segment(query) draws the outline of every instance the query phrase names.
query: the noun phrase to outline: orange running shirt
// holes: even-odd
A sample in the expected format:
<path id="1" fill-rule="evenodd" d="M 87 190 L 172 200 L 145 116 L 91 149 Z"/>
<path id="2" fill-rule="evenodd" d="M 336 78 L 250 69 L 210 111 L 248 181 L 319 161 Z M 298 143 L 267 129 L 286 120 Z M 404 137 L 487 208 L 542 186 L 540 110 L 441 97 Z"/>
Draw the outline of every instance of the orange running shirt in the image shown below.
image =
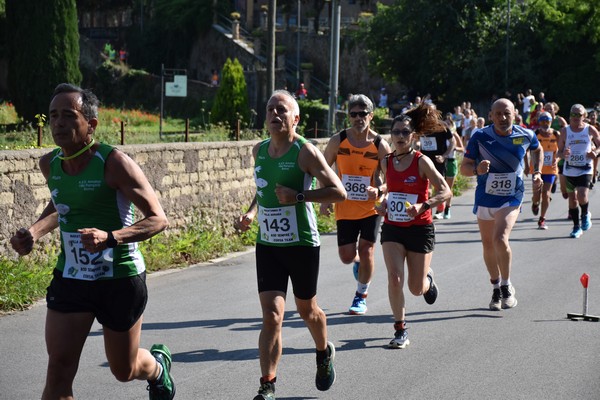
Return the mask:
<path id="1" fill-rule="evenodd" d="M 370 217 L 377 214 L 374 208 L 375 200 L 367 200 L 367 186 L 375 186 L 373 176 L 379 164 L 378 151 L 378 146 L 381 139 L 378 135 L 375 140 L 365 147 L 359 148 L 352 145 L 347 138 L 346 131 L 340 132 L 340 143 L 337 155 L 336 162 L 338 175 L 342 181 L 348 195 L 347 200 L 340 202 L 334 204 L 336 220 L 356 220 Z"/>
<path id="2" fill-rule="evenodd" d="M 549 137 L 545 136 L 540 133 L 537 133 L 537 137 L 543 150 L 543 166 L 540 172 L 545 175 L 556 175 L 558 171 L 556 156 L 558 149 L 558 140 L 557 136 L 553 132 Z M 530 166 L 531 172 L 533 174 L 533 165 Z"/>

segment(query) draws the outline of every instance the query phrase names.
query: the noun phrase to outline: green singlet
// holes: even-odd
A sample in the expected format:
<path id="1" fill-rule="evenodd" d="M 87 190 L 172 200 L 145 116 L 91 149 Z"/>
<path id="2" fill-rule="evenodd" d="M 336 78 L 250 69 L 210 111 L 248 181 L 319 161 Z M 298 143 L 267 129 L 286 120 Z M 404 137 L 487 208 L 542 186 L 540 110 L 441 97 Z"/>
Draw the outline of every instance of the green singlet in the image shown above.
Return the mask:
<path id="1" fill-rule="evenodd" d="M 61 251 L 55 268 L 63 272 L 63 277 L 74 279 L 91 281 L 105 279 L 114 279 L 138 275 L 145 271 L 145 263 L 136 243 L 121 244 L 115 248 L 89 254 L 82 245 L 78 229 L 87 228 L 95 228 L 106 231 L 114 231 L 134 223 L 134 205 L 120 192 L 108 186 L 104 178 L 105 164 L 108 156 L 114 147 L 104 144 L 100 144 L 91 160 L 82 172 L 75 176 L 68 175 L 63 171 L 62 162 L 59 158 L 62 154 L 61 148 L 54 150 L 50 164 L 48 183 L 53 204 L 58 213 L 58 218 L 61 237 Z"/>
<path id="2" fill-rule="evenodd" d="M 281 205 L 275 193 L 276 183 L 300 191 L 310 190 L 314 179 L 299 168 L 297 160 L 301 148 L 307 143 L 306 139 L 300 137 L 295 140 L 290 149 L 285 155 L 275 159 L 270 157 L 268 153 L 269 144 L 271 139 L 267 139 L 261 143 L 256 157 L 254 175 L 257 191 L 258 212 L 257 217 L 259 228 L 257 242 L 265 245 L 282 247 L 289 246 L 308 246 L 315 247 L 320 245 L 320 239 L 317 227 L 316 216 L 311 202 L 305 202 L 288 205 Z"/>

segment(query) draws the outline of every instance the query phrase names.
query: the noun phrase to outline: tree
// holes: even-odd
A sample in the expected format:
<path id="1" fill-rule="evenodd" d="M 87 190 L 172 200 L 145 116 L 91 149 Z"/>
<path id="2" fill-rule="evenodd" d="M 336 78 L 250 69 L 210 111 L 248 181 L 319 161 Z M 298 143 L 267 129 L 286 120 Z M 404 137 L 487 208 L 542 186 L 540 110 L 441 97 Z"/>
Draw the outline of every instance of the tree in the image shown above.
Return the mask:
<path id="1" fill-rule="evenodd" d="M 233 129 L 236 125 L 238 119 L 247 123 L 250 119 L 250 111 L 248 105 L 248 98 L 247 87 L 242 66 L 237 59 L 232 60 L 228 58 L 225 63 L 222 71 L 220 84 L 213 104 L 211 119 L 216 122 L 223 122 L 228 124 Z"/>
<path id="2" fill-rule="evenodd" d="M 232 10 L 232 2 L 226 1 L 213 2 L 213 0 L 154 0 L 144 7 L 144 31 L 140 32 L 139 26 L 132 27 L 128 33 L 129 42 L 128 47 L 131 59 L 136 61 L 136 67 L 159 73 L 162 64 L 171 68 L 188 68 L 191 49 L 198 38 L 210 30 L 213 23 L 213 14 L 217 14 L 229 16 Z"/>
<path id="3" fill-rule="evenodd" d="M 466 77 L 482 42 L 478 26 L 480 17 L 483 13 L 492 11 L 490 6 L 475 4 L 487 2 L 468 0 L 417 0 L 411 1 L 404 0 L 396 2 L 394 6 L 378 6 L 378 12 L 368 25 L 366 38 L 369 57 L 373 69 L 389 81 L 396 81 L 404 84 L 411 90 L 423 94 L 430 93 L 437 98 L 444 98 L 448 101 L 458 101 L 453 96 L 466 91 L 465 87 L 472 78 Z"/>
<path id="4" fill-rule="evenodd" d="M 67 82 L 79 85 L 82 78 L 79 68 L 79 38 L 75 0 L 31 0 L 27 1 L 17 0 L 6 0 L 6 6 L 9 65 L 8 72 L 8 83 L 11 99 L 19 115 L 26 121 L 35 121 L 35 115 L 39 113 L 47 113 L 50 96 L 57 84 Z"/>
<path id="5" fill-rule="evenodd" d="M 397 0 L 393 6 L 378 6 L 378 12 L 364 30 L 371 68 L 390 81 L 396 81 L 421 94 L 429 93 L 446 103 L 446 107 L 458 104 L 465 99 L 487 101 L 494 94 L 502 97 L 507 90 L 514 95 L 528 88 L 545 92 L 550 99 L 568 106 L 575 102 L 588 104 L 597 99 L 590 89 L 600 83 L 600 15 L 592 4 L 575 0 L 530 0 L 520 1 L 490 0 Z"/>

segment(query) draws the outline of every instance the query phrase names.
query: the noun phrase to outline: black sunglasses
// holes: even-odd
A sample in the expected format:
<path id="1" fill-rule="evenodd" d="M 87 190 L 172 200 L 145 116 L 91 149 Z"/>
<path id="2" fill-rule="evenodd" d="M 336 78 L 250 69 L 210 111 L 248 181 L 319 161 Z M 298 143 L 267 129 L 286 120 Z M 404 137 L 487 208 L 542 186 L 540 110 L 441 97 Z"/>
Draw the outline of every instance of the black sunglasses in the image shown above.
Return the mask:
<path id="1" fill-rule="evenodd" d="M 396 135 L 408 136 L 413 132 L 409 129 L 405 129 L 399 130 L 401 129 L 397 129 L 395 130 L 391 130 L 391 134 Z"/>
<path id="2" fill-rule="evenodd" d="M 358 112 L 350 112 L 349 114 L 352 118 L 356 118 L 358 116 L 362 118 L 364 118 L 371 113 L 364 111 L 360 111 Z"/>

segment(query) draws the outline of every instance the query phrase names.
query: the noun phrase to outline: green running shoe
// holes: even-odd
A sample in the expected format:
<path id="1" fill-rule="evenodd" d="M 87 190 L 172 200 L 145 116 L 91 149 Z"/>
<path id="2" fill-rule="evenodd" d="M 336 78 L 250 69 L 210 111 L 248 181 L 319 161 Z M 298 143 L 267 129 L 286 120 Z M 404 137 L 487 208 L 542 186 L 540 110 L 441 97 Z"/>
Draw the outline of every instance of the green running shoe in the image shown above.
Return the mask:
<path id="1" fill-rule="evenodd" d="M 336 379 L 336 375 L 334 367 L 335 349 L 334 345 L 330 342 L 327 342 L 327 347 L 329 354 L 321 363 L 317 364 L 317 370 L 315 382 L 316 384 L 316 388 L 321 391 L 326 391 L 332 386 Z"/>
<path id="2" fill-rule="evenodd" d="M 253 398 L 253 400 L 275 400 L 275 386 L 273 382 L 264 382 L 266 383 L 262 383 L 258 391 L 258 395 Z"/>
<path id="3" fill-rule="evenodd" d="M 150 352 L 162 367 L 162 372 L 160 377 L 154 382 L 148 381 L 149 400 L 172 400 L 175 396 L 176 389 L 170 372 L 172 360 L 171 358 L 171 354 L 167 346 L 160 344 L 156 344 L 151 347 Z"/>

